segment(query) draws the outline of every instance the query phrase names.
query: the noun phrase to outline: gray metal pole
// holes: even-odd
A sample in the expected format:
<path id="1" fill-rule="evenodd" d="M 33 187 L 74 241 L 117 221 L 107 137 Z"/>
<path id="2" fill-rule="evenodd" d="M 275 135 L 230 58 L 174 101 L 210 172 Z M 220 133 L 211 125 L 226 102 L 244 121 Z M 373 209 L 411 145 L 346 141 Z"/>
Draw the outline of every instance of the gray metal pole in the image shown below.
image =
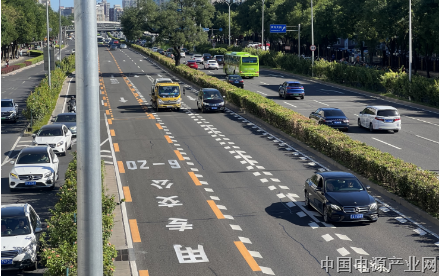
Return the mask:
<path id="1" fill-rule="evenodd" d="M 301 48 L 300 43 L 300 24 L 298 24 L 298 55 L 300 60 L 300 46 Z"/>
<path id="2" fill-rule="evenodd" d="M 46 19 L 47 37 L 47 45 L 48 63 L 48 81 L 50 89 L 51 87 L 51 69 L 50 62 L 51 62 L 50 58 L 49 35 L 49 14 L 48 9 L 49 11 L 49 4 L 47 0 L 46 2 Z"/>
<path id="3" fill-rule="evenodd" d="M 261 50 L 265 49 L 263 48 L 264 46 L 264 12 L 265 0 L 262 0 L 262 46 Z"/>
<path id="4" fill-rule="evenodd" d="M 411 0 L 409 0 L 409 82 L 411 82 L 412 72 L 412 25 L 411 4 Z"/>
<path id="5" fill-rule="evenodd" d="M 103 275 L 102 220 L 102 203 L 100 142 L 99 86 L 98 63 L 98 48 L 96 36 L 97 30 L 96 10 L 95 1 L 83 0 L 74 0 L 76 45 L 76 82 L 78 135 L 77 142 L 77 193 L 78 215 L 77 233 L 78 237 L 78 276 Z"/>
<path id="6" fill-rule="evenodd" d="M 314 45 L 314 40 L 313 23 L 313 1 L 311 0 L 311 24 L 312 40 L 312 45 Z M 312 51 L 312 76 L 313 78 L 313 74 L 314 60 L 314 51 Z"/>
<path id="7" fill-rule="evenodd" d="M 231 15 L 230 16 L 231 11 L 230 9 L 231 3 L 228 3 L 229 9 L 229 40 L 228 38 L 229 42 L 229 47 L 231 44 L 231 19 L 230 21 Z"/>
<path id="8" fill-rule="evenodd" d="M 59 43 L 58 42 L 59 46 L 59 59 L 61 62 L 61 56 L 62 40 L 62 35 L 61 18 L 61 11 L 60 6 L 61 8 L 60 4 L 61 6 L 61 0 L 59 0 L 59 41 L 58 39 Z"/>

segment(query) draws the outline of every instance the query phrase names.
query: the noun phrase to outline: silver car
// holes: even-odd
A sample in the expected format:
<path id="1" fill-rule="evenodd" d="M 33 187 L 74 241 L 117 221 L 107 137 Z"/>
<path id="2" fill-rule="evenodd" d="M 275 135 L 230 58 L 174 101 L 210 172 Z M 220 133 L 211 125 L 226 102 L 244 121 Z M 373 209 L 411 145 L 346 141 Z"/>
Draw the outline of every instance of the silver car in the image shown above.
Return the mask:
<path id="1" fill-rule="evenodd" d="M 19 111 L 18 106 L 14 101 L 13 99 L 2 99 L 1 102 L 1 121 L 13 121 L 14 123 L 17 122 L 18 118 Z"/>
<path id="2" fill-rule="evenodd" d="M 127 49 L 127 45 L 125 44 L 121 44 L 120 47 L 120 49 Z"/>

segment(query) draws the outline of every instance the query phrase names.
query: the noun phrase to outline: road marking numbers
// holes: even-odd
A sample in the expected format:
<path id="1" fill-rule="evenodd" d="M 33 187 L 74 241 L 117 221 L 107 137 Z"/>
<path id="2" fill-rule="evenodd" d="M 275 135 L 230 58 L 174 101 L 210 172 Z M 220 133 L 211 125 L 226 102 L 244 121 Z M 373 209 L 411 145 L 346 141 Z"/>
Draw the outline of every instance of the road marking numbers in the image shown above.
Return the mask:
<path id="1" fill-rule="evenodd" d="M 150 167 L 145 165 L 147 164 L 147 160 L 138 160 L 136 161 L 126 161 L 126 165 L 129 170 L 146 169 L 150 169 Z M 177 160 L 168 160 L 168 162 L 171 168 L 176 169 L 182 168 L 181 167 Z M 153 166 L 158 166 L 165 165 L 165 163 L 153 163 L 152 162 Z M 123 167 L 123 163 L 121 161 L 117 161 L 122 163 L 122 167 Z"/>

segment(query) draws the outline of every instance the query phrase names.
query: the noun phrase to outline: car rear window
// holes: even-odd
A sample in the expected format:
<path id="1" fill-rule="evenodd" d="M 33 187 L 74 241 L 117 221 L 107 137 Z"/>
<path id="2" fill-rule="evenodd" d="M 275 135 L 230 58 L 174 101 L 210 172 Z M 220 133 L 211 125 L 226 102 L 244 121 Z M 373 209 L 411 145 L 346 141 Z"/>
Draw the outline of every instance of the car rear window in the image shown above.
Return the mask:
<path id="1" fill-rule="evenodd" d="M 255 64 L 259 62 L 258 61 L 256 57 L 242 57 L 242 63 L 251 63 Z"/>
<path id="2" fill-rule="evenodd" d="M 302 85 L 298 83 L 290 83 L 289 82 L 288 87 L 301 87 Z"/>
<path id="3" fill-rule="evenodd" d="M 239 76 L 229 76 L 229 79 L 232 80 L 240 80 L 243 79 Z"/>
<path id="4" fill-rule="evenodd" d="M 341 116 L 345 117 L 345 114 L 340 110 L 325 110 L 324 113 L 325 117 L 328 116 Z"/>
<path id="5" fill-rule="evenodd" d="M 378 110 L 377 115 L 378 116 L 388 117 L 389 116 L 399 116 L 398 112 L 396 111 L 398 110 Z"/>

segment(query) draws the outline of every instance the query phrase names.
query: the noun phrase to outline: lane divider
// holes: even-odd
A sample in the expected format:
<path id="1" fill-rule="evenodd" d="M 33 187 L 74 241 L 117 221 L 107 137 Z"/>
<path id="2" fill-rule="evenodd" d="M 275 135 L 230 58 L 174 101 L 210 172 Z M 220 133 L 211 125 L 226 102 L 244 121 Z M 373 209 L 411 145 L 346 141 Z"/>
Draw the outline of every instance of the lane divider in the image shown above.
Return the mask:
<path id="1" fill-rule="evenodd" d="M 224 215 L 222 213 L 216 204 L 213 200 L 207 200 L 207 202 L 218 219 L 225 219 Z"/>
<path id="2" fill-rule="evenodd" d="M 167 135 L 164 136 L 168 143 L 173 143 L 169 136 Z M 162 127 L 161 129 L 163 129 Z"/>
<path id="3" fill-rule="evenodd" d="M 120 174 L 121 173 L 125 173 L 125 171 L 124 166 L 122 161 L 117 161 L 118 166 Z"/>
<path id="4" fill-rule="evenodd" d="M 234 241 L 235 244 L 238 249 L 250 267 L 253 271 L 261 271 L 261 269 L 250 253 L 245 246 L 242 241 Z"/>
<path id="5" fill-rule="evenodd" d="M 115 132 L 112 128 L 110 131 L 110 135 L 113 137 L 117 136 L 115 134 Z"/>
<path id="6" fill-rule="evenodd" d="M 107 119 L 109 125 L 112 125 L 112 119 Z"/>
<path id="7" fill-rule="evenodd" d="M 141 242 L 140 234 L 139 231 L 137 221 L 136 219 L 130 219 L 129 221 L 133 242 Z"/>
<path id="8" fill-rule="evenodd" d="M 123 186 L 123 190 L 124 194 L 125 202 L 132 202 L 132 199 L 129 187 L 127 186 Z"/>
<path id="9" fill-rule="evenodd" d="M 157 128 L 161 130 L 162 129 L 164 128 L 160 125 L 161 124 L 156 123 Z"/>
<path id="10" fill-rule="evenodd" d="M 194 172 L 188 172 L 189 175 L 195 184 L 196 186 L 200 186 L 202 185 L 198 178 L 197 177 Z"/>
<path id="11" fill-rule="evenodd" d="M 118 143 L 113 143 L 115 153 L 116 152 L 120 152 Z"/>
<path id="12" fill-rule="evenodd" d="M 175 153 L 180 161 L 186 160 L 184 158 L 179 151 L 180 150 L 174 150 Z"/>
<path id="13" fill-rule="evenodd" d="M 139 276 L 149 276 L 149 274 L 148 270 L 139 270 Z"/>

